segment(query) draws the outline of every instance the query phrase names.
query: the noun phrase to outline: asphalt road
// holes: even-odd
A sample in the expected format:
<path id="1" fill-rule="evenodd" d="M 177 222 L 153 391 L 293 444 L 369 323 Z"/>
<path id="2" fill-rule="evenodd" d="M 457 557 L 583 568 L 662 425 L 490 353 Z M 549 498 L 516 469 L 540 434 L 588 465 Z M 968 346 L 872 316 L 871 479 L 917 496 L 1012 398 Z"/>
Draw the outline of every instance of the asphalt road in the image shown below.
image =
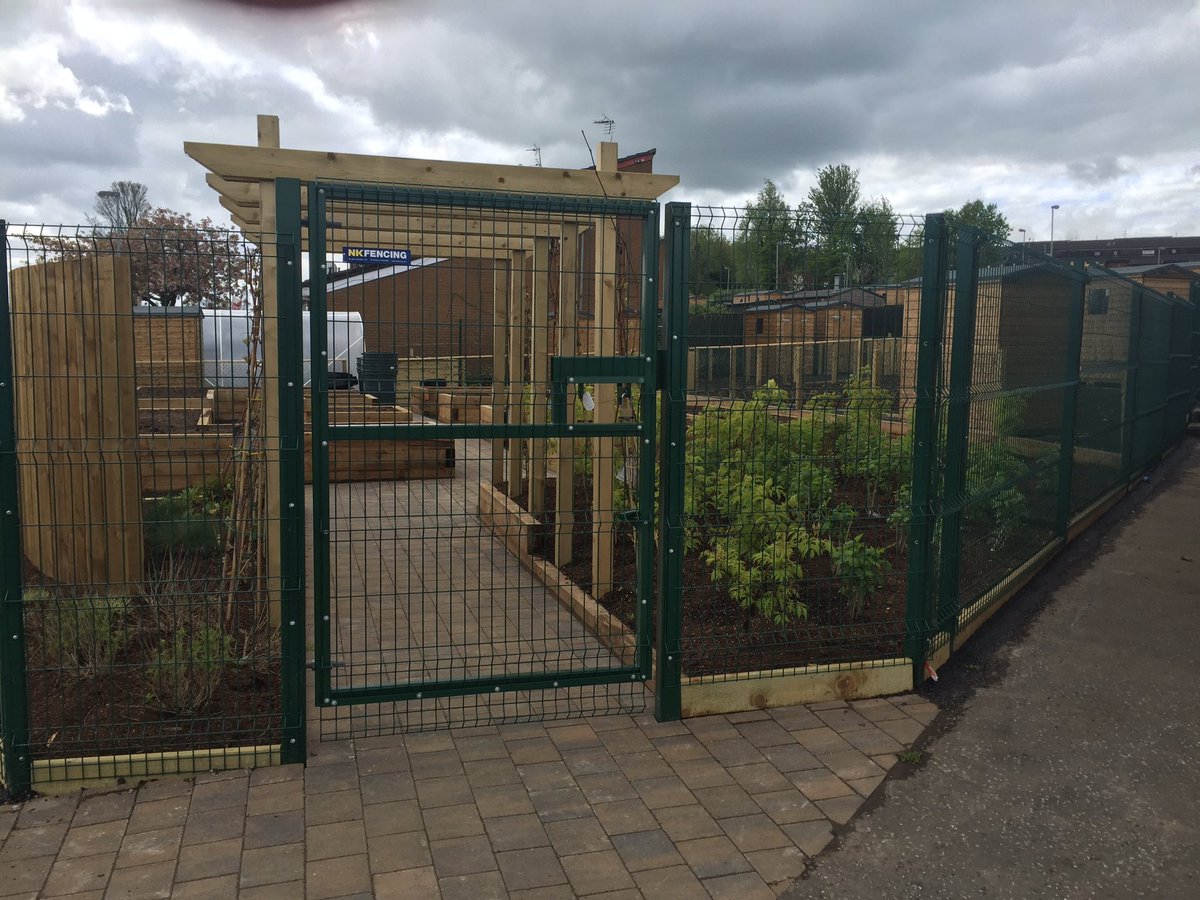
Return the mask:
<path id="1" fill-rule="evenodd" d="M 1053 898 L 1200 898 L 1200 440 L 1190 436 L 1137 490 L 1059 558 L 989 623 L 923 692 L 942 708 L 915 764 L 901 764 L 868 806 L 783 896 L 790 898 Z"/>

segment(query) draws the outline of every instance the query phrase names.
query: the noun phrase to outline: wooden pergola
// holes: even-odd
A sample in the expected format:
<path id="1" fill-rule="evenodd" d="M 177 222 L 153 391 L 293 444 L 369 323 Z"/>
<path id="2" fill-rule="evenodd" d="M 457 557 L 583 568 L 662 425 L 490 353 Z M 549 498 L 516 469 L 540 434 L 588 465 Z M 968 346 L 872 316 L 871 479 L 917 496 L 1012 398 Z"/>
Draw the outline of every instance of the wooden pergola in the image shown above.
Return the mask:
<path id="1" fill-rule="evenodd" d="M 578 273 L 572 270 L 581 234 L 593 232 L 595 260 L 594 356 L 614 356 L 616 349 L 618 291 L 616 222 L 610 217 L 556 217 L 553 222 L 520 211 L 456 210 L 453 216 L 425 207 L 360 205 L 326 227 L 326 241 L 354 245 L 371 244 L 383 235 L 408 248 L 413 255 L 489 259 L 494 265 L 494 328 L 508 340 L 493 340 L 493 421 L 522 422 L 527 370 L 532 385 L 548 384 L 549 287 L 551 241 L 559 242 L 559 306 L 555 323 L 560 353 L 575 343 Z M 330 181 L 614 199 L 655 200 L 679 183 L 678 176 L 619 171 L 616 143 L 600 143 L 596 169 L 565 169 L 414 159 L 281 148 L 278 116 L 259 115 L 257 146 L 185 142 L 184 152 L 208 170 L 206 178 L 236 226 L 263 249 L 264 338 L 270 345 L 277 341 L 275 180 Z M 599 598 L 612 587 L 613 509 L 613 437 L 593 440 L 592 555 L 593 594 Z M 560 566 L 571 560 L 573 490 L 557 489 L 554 563 Z M 544 441 L 531 441 L 528 451 L 529 510 L 544 511 L 547 462 Z M 502 439 L 492 444 L 492 483 L 507 482 L 511 494 L 523 479 L 520 450 L 505 455 Z M 615 385 L 601 384 L 596 386 L 595 422 L 615 422 L 617 410 Z M 574 441 L 560 440 L 556 471 L 573 472 Z M 267 392 L 266 434 L 278 435 L 278 400 Z M 279 508 L 268 509 L 272 532 L 268 547 L 278 548 Z M 265 354 L 267 381 L 278 378 L 275 354 Z M 269 475 L 268 496 L 278 505 L 278 470 Z M 533 403 L 533 423 L 544 422 L 546 405 Z M 528 285 L 524 273 L 531 262 L 533 275 Z M 308 247 L 307 217 L 301 240 Z M 277 560 L 272 560 L 271 575 L 279 571 Z"/>

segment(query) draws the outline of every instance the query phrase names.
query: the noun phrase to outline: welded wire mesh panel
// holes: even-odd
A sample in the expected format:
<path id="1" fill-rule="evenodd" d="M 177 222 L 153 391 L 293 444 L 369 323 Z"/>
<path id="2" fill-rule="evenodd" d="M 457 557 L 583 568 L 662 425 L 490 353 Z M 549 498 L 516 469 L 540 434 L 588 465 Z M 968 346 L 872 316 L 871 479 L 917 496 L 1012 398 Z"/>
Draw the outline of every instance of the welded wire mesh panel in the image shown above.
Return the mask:
<path id="1" fill-rule="evenodd" d="M 920 231 L 911 219 L 863 213 L 849 221 L 826 222 L 806 211 L 693 207 L 690 266 L 691 315 L 688 357 L 689 414 L 684 458 L 683 677 L 719 681 L 814 664 L 876 665 L 903 655 L 912 449 L 910 428 L 915 385 L 915 345 L 922 243 Z"/>
<path id="2" fill-rule="evenodd" d="M 98 774 L 88 758 L 179 751 L 219 768 L 242 759 L 237 749 L 281 743 L 279 637 L 271 613 L 286 573 L 271 561 L 270 545 L 279 510 L 268 469 L 279 461 L 264 416 L 266 397 L 277 388 L 264 367 L 263 254 L 234 234 L 183 223 L 139 224 L 124 230 L 9 225 L 7 286 L 12 359 L 20 529 L 18 546 L 4 546 L 4 565 L 18 571 L 23 605 L 28 752 L 40 779 L 67 779 Z M 222 386 L 206 379 L 205 331 L 214 313 L 246 320 L 245 339 L 229 352 L 238 377 Z M 9 709 L 19 685 L 5 684 Z"/>
<path id="3" fill-rule="evenodd" d="M 1071 486 L 1071 513 L 1079 513 L 1123 482 L 1126 436 L 1131 434 L 1132 423 L 1126 418 L 1132 413 L 1130 389 L 1134 382 L 1136 370 L 1135 285 L 1098 267 L 1091 267 L 1085 296 L 1074 441 L 1075 447 Z"/>
<path id="4" fill-rule="evenodd" d="M 970 340 L 971 378 L 963 386 L 950 370 L 946 403 L 967 402 L 965 455 L 961 485 L 946 483 L 943 509 L 962 513 L 946 527 L 958 526 L 958 606 L 967 608 L 1057 538 L 1060 489 L 1065 487 L 1062 454 L 1069 451 L 1070 432 L 1063 434 L 1071 395 L 1066 387 L 1077 377 L 1073 346 L 1078 347 L 1078 273 L 1025 253 L 1019 245 L 990 240 L 981 245 L 974 273 L 952 270 L 949 280 L 954 287 L 953 303 L 974 302 L 973 334 L 952 333 L 965 317 L 954 315 L 947 343 Z M 955 452 L 956 424 L 948 426 L 946 457 Z M 974 275 L 975 297 L 967 292 L 967 274 Z M 964 236 L 951 224 L 952 242 Z"/>
<path id="5" fill-rule="evenodd" d="M 649 555 L 639 570 L 639 534 L 648 537 L 652 514 L 654 395 L 644 387 L 645 347 L 654 348 L 654 316 L 643 317 L 644 281 L 655 274 L 657 234 L 647 230 L 648 205 L 415 191 L 352 185 L 321 185 L 309 190 L 310 214 L 323 216 L 325 280 L 309 293 L 314 321 L 328 311 L 359 317 L 364 339 L 356 371 L 317 374 L 313 381 L 315 589 L 318 593 L 317 645 L 328 648 L 328 680 L 317 684 L 326 736 L 642 708 L 641 679 L 633 670 Z M 610 425 L 610 433 L 572 436 L 592 425 Z"/>

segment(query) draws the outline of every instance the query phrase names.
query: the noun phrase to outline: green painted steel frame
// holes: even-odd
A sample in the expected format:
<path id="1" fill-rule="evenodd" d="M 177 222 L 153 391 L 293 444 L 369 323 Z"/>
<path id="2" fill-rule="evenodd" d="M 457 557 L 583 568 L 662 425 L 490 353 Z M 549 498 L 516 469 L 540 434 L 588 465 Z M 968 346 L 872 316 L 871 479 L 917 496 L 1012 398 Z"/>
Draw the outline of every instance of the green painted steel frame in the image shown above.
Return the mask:
<path id="1" fill-rule="evenodd" d="M 463 209 L 635 217 L 642 219 L 642 352 L 641 357 L 556 359 L 558 373 L 578 380 L 641 383 L 641 423 L 565 423 L 565 414 L 546 424 L 460 423 L 331 426 L 328 421 L 327 367 L 316 362 L 327 358 L 327 250 L 324 227 L 309 228 L 311 385 L 313 490 L 313 575 L 316 703 L 322 707 L 343 703 L 394 702 L 453 696 L 648 680 L 652 666 L 649 601 L 653 588 L 653 555 L 639 551 L 635 665 L 584 671 L 570 671 L 345 688 L 332 687 L 330 576 L 329 442 L 368 439 L 394 440 L 601 437 L 639 437 L 639 515 L 634 521 L 639 547 L 653 547 L 655 430 L 642 424 L 653 422 L 657 392 L 657 286 L 659 205 L 655 202 L 351 184 L 312 181 L 307 187 L 311 223 L 326 223 L 329 200 L 347 200 L 375 204 L 449 207 Z"/>
<path id="2" fill-rule="evenodd" d="M 280 584 L 280 618 L 281 680 L 283 716 L 281 759 L 284 763 L 299 763 L 306 759 L 305 630 L 304 440 L 301 255 L 301 197 L 299 180 L 279 179 L 275 181 L 277 228 L 275 250 L 277 266 L 277 346 L 279 425 L 279 481 L 281 558 L 285 565 Z"/>
<path id="3" fill-rule="evenodd" d="M 913 467 L 906 604 L 906 653 L 913 663 L 914 683 L 922 682 L 935 613 L 930 580 L 936 519 L 934 474 L 936 469 L 936 455 L 944 316 L 947 283 L 948 233 L 945 215 L 931 214 L 925 218 L 913 432 Z"/>
<path id="4" fill-rule="evenodd" d="M 947 422 L 942 496 L 958 500 L 965 495 L 976 315 L 978 296 L 979 248 L 986 238 L 982 233 L 961 226 L 956 228 L 955 279 L 948 393 L 946 406 Z M 957 502 L 942 513 L 937 602 L 932 630 L 955 632 L 960 608 L 960 558 L 963 503 Z"/>
<path id="5" fill-rule="evenodd" d="M 657 607 L 655 703 L 655 717 L 662 722 L 681 718 L 682 597 L 684 460 L 686 434 L 689 291 L 691 205 L 684 203 L 671 203 L 666 206 L 666 259 L 667 279 L 664 295 L 664 321 L 663 338 L 665 359 L 661 416 L 662 444 L 660 467 L 659 556 L 660 587 Z"/>
<path id="6" fill-rule="evenodd" d="M 19 796 L 27 792 L 31 784 L 24 625 L 22 589 L 19 495 L 9 287 L 9 265 L 6 221 L 0 219 L 0 251 L 3 255 L 2 280 L 0 284 L 0 556 L 5 562 L 0 582 L 0 733 L 4 785 L 11 793 Z"/>

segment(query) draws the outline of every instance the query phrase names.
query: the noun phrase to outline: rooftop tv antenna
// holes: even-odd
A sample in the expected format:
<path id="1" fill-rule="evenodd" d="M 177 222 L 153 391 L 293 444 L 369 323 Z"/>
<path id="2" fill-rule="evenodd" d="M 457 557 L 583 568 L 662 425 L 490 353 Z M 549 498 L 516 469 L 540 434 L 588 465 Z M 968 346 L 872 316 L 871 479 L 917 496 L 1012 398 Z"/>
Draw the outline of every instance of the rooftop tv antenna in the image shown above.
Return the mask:
<path id="1" fill-rule="evenodd" d="M 542 149 L 539 145 L 535 144 L 531 148 L 527 148 L 527 152 L 532 152 L 535 156 L 535 167 L 543 167 L 542 156 Z"/>
<path id="2" fill-rule="evenodd" d="M 601 125 L 604 130 L 605 136 L 611 138 L 614 130 L 615 124 L 614 120 L 603 113 L 601 118 L 593 121 L 593 124 Z"/>

